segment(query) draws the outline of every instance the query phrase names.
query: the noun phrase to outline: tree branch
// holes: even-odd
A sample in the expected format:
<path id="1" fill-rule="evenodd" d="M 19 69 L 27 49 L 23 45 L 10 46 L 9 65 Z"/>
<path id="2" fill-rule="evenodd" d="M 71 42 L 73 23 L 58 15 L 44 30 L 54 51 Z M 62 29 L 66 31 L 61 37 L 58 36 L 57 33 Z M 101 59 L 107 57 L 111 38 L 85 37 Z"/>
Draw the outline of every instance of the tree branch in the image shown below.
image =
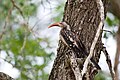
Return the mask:
<path id="1" fill-rule="evenodd" d="M 16 4 L 14 0 L 11 0 L 11 1 L 13 5 L 13 7 L 15 7 L 20 13 L 23 18 L 25 18 L 22 11 Z"/>
<path id="2" fill-rule="evenodd" d="M 85 72 L 86 74 L 88 63 L 89 63 L 92 56 L 93 56 L 93 52 L 96 44 L 101 33 L 102 28 L 104 23 L 104 8 L 102 0 L 96 0 L 97 6 L 99 10 L 100 14 L 100 18 L 101 20 L 99 24 L 98 29 L 92 44 L 90 49 L 90 53 L 88 57 L 87 57 L 85 62 L 84 65 L 82 73 L 82 77 L 84 74 Z"/>
<path id="3" fill-rule="evenodd" d="M 5 35 L 7 25 L 12 11 L 13 7 L 12 6 L 9 10 L 7 15 L 5 21 L 2 32 L 0 34 L 0 42 L 3 36 L 4 33 Z"/>
<path id="4" fill-rule="evenodd" d="M 106 61 L 108 65 L 111 75 L 113 80 L 115 80 L 114 73 L 112 69 L 112 65 L 110 57 L 106 49 L 107 48 L 103 46 L 102 50 L 106 57 Z"/>

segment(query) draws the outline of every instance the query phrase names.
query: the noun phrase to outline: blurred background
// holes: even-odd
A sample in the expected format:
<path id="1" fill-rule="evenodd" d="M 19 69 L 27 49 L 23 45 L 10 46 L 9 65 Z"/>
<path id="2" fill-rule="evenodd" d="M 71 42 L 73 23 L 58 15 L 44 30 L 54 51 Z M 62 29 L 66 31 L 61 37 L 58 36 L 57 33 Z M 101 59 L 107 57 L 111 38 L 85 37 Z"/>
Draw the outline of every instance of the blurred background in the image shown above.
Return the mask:
<path id="1" fill-rule="evenodd" d="M 62 21 L 63 13 L 66 0 L 16 0 L 0 0 L 0 51 L 0 72 L 3 72 L 9 75 L 17 80 L 47 80 L 49 75 L 52 68 L 53 63 L 57 53 L 57 50 L 59 38 L 59 34 L 60 28 L 54 28 L 48 29 L 47 27 L 54 22 L 58 22 Z M 114 66 L 116 59 L 115 61 L 115 56 L 117 53 L 116 49 L 118 49 L 119 50 L 117 46 L 117 41 L 119 37 L 116 37 L 117 34 L 119 29 L 119 19 L 113 15 L 112 11 L 109 11 L 106 18 L 103 35 L 103 39 L 102 37 L 103 42 L 107 48 L 109 54 L 112 61 L 113 66 Z M 99 64 L 101 67 L 103 71 L 96 75 L 96 80 L 111 80 L 110 74 L 109 71 L 104 54 L 102 52 L 101 57 Z M 116 70 L 119 74 L 120 70 L 120 69 Z M 118 59 L 117 57 L 118 61 L 119 63 L 119 57 Z M 117 67 L 119 66 L 120 67 L 118 64 Z"/>

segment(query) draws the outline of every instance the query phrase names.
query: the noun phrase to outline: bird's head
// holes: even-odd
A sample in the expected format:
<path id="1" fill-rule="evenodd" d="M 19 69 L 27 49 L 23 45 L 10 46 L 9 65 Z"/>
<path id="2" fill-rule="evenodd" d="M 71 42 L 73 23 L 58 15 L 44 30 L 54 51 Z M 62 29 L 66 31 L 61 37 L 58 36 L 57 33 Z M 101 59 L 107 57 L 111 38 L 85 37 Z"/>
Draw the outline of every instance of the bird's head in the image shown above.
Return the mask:
<path id="1" fill-rule="evenodd" d="M 65 22 L 56 22 L 58 23 L 54 23 L 47 27 L 50 28 L 56 26 L 63 28 L 67 28 L 69 31 L 70 29 L 69 25 Z"/>

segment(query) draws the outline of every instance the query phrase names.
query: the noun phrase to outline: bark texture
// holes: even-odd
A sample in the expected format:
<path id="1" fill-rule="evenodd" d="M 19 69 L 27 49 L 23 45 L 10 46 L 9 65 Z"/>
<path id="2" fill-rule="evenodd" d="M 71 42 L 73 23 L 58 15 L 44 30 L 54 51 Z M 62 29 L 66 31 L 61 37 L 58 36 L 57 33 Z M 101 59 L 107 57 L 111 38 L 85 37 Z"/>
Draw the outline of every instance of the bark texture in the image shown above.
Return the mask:
<path id="1" fill-rule="evenodd" d="M 0 72 L 0 80 L 16 80 L 14 79 L 8 75 L 2 72 Z"/>
<path id="2" fill-rule="evenodd" d="M 67 0 L 65 7 L 64 18 L 63 16 L 63 21 L 67 22 L 70 26 L 73 32 L 75 32 L 79 37 L 79 39 L 81 39 L 86 48 L 87 52 L 89 53 L 91 45 L 95 36 L 96 32 L 98 28 L 98 26 L 100 22 L 100 16 L 96 1 L 94 0 Z M 67 46 L 66 47 L 60 39 L 59 43 L 59 47 L 57 51 L 57 56 L 54 62 L 54 64 L 51 73 L 49 77 L 49 80 L 75 80 L 75 76 L 72 70 L 70 65 L 69 54 L 71 54 L 71 51 Z M 96 62 L 100 62 L 99 61 L 101 50 L 101 43 L 102 45 L 101 37 L 103 36 L 100 36 L 94 51 L 94 55 L 93 57 Z M 84 80 L 86 80 L 86 77 L 89 77 L 90 80 L 93 80 L 97 71 L 95 70 L 91 64 L 89 64 L 88 68 L 89 71 L 87 72 L 88 76 L 85 76 Z M 105 10 L 105 14 L 106 14 L 107 8 L 107 1 L 109 0 L 103 0 Z M 83 63 L 79 64 L 81 70 L 80 69 L 80 73 L 81 71 L 83 67 Z M 81 62 L 85 60 L 85 58 L 77 57 L 81 59 Z"/>

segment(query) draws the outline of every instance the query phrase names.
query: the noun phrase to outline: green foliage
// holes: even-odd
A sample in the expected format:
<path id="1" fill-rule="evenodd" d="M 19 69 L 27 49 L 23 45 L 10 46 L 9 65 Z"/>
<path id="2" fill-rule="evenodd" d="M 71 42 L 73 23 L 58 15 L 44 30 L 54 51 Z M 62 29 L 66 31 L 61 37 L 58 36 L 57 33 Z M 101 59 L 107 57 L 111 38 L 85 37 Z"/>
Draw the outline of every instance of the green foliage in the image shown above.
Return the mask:
<path id="1" fill-rule="evenodd" d="M 116 32 L 116 28 L 119 23 L 119 22 L 118 18 L 113 15 L 108 15 L 111 13 L 109 13 L 106 18 L 106 24 L 108 25 L 105 25 L 105 28 L 108 28 L 108 31 L 104 31 L 103 36 L 105 39 L 108 39 L 110 35 L 111 36 L 115 37 Z"/>
<path id="2" fill-rule="evenodd" d="M 26 29 L 22 27 L 15 30 L 12 30 L 10 33 L 10 31 L 6 33 L 7 35 L 3 37 L 1 45 L 1 49 L 9 53 L 10 51 L 13 55 L 13 58 L 9 58 L 9 61 L 11 64 L 13 60 L 14 62 L 13 66 L 14 65 L 18 70 L 19 68 L 20 73 L 20 77 L 21 77 L 20 79 L 27 79 L 38 80 L 42 79 L 40 80 L 46 80 L 48 77 L 48 73 L 47 73 L 43 70 L 48 64 L 51 59 L 52 53 L 50 54 L 46 53 L 44 49 L 39 44 L 39 41 L 41 41 L 42 41 L 42 39 L 36 40 L 38 39 L 34 39 L 30 36 L 32 35 L 24 30 Z M 39 61 L 35 60 L 38 58 L 43 59 L 43 62 L 39 62 L 40 64 L 40 66 L 37 62 Z M 26 42 L 24 48 L 23 47 L 24 41 L 25 41 L 26 33 L 27 35 Z M 37 74 L 41 72 L 42 72 L 42 74 Z M 22 51 L 21 52 L 22 47 L 23 49 Z M 38 79 L 35 78 L 39 77 L 38 78 Z M 12 56 L 7 56 L 10 57 Z M 18 77 L 18 80 L 19 80 L 19 79 Z"/>
<path id="3" fill-rule="evenodd" d="M 5 61 L 11 64 L 12 64 L 12 66 L 18 69 L 20 73 L 19 78 L 18 76 L 17 80 L 47 80 L 48 78 L 48 72 L 44 70 L 48 65 L 49 62 L 51 62 L 53 54 L 54 53 L 48 53 L 44 50 L 48 48 L 50 49 L 49 44 L 49 39 L 47 38 L 36 38 L 38 37 L 33 38 L 33 36 L 34 36 L 32 32 L 30 32 L 29 27 L 30 25 L 26 23 L 26 22 L 30 22 L 26 20 L 25 24 L 23 21 L 23 17 L 21 16 L 24 16 L 24 19 L 28 19 L 30 17 L 35 17 L 35 15 L 37 12 L 38 5 L 34 3 L 33 4 L 33 0 L 13 0 L 16 6 L 14 6 L 11 0 L 2 0 L 0 3 L 0 13 L 2 13 L 0 16 L 0 21 L 1 25 L 0 30 L 0 50 L 5 51 L 7 55 L 5 59 Z M 42 45 L 40 45 L 40 42 L 46 42 L 48 46 L 45 48 L 42 47 Z M 21 11 L 22 13 L 23 15 L 21 15 Z"/>
<path id="4" fill-rule="evenodd" d="M 58 5 L 55 9 L 55 13 L 56 15 L 55 14 L 54 19 L 57 23 L 58 22 L 62 21 L 64 9 L 64 5 L 66 5 L 64 3 L 66 2 L 60 2 L 62 3 Z"/>
<path id="5" fill-rule="evenodd" d="M 114 19 L 110 19 L 107 15 L 106 20 L 106 21 L 109 27 L 111 27 L 116 25 L 120 22 L 119 21 L 116 17 Z"/>
<path id="6" fill-rule="evenodd" d="M 27 18 L 36 14 L 38 5 L 37 6 L 34 2 L 33 4 L 31 0 L 24 0 L 26 1 L 22 0 L 17 0 L 19 1 L 13 0 L 15 2 L 10 1 L 12 0 L 9 0 L 5 1 L 7 0 L 2 0 L 0 3 L 0 13 L 2 13 L 0 16 L 0 23 L 3 23 L 8 15 L 10 19 L 9 22 L 11 22 L 15 21 L 16 17 L 20 16 L 24 16 L 24 18 Z M 13 6 L 14 3 L 16 6 Z"/>
<path id="7" fill-rule="evenodd" d="M 0 24 L 2 20 L 3 21 L 4 21 L 7 15 L 9 10 L 12 6 L 11 2 L 9 1 L 11 0 L 5 1 L 7 0 L 1 0 L 0 3 L 0 14 L 1 12 L 0 19 Z"/>
<path id="8" fill-rule="evenodd" d="M 23 0 L 18 0 L 20 1 L 16 1 L 19 5 L 24 15 L 25 16 L 29 16 L 35 14 L 37 9 L 37 5 L 33 3 L 29 0 L 26 0 L 26 2 Z"/>
<path id="9" fill-rule="evenodd" d="M 107 74 L 103 72 L 100 72 L 96 75 L 94 80 L 112 80 Z"/>

